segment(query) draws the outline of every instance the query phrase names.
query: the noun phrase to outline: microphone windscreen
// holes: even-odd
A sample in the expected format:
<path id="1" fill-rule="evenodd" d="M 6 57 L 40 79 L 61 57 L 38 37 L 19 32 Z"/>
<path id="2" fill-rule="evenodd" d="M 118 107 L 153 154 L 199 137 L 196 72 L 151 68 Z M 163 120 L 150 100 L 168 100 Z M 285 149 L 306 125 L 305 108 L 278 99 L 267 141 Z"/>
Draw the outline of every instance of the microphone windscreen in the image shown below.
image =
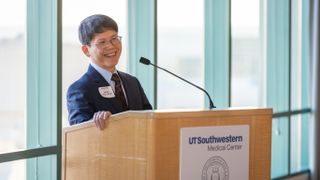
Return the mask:
<path id="1" fill-rule="evenodd" d="M 150 63 L 150 60 L 146 59 L 148 58 L 141 57 L 140 59 L 140 63 L 147 65 L 151 64 Z"/>

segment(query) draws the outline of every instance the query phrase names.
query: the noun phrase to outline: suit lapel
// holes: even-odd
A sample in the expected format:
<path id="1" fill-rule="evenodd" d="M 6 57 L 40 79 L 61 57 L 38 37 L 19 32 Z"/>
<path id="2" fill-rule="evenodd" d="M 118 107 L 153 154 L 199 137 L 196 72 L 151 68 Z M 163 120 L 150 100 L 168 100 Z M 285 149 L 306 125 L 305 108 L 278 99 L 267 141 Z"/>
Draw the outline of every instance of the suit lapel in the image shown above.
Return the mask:
<path id="1" fill-rule="evenodd" d="M 89 66 L 87 73 L 92 79 L 95 85 L 95 92 L 99 93 L 99 96 L 104 99 L 108 101 L 105 102 L 108 103 L 112 104 L 111 106 L 117 109 L 117 111 L 121 111 L 122 109 L 120 103 L 114 98 L 105 98 L 101 96 L 98 89 L 99 87 L 110 86 L 110 85 L 103 77 L 103 76 L 90 65 Z"/>
<path id="2" fill-rule="evenodd" d="M 90 64 L 87 72 L 88 76 L 92 77 L 90 78 L 93 79 L 93 83 L 94 81 L 96 85 L 100 87 L 103 86 L 109 86 L 109 84 L 98 71 L 96 71 Z"/>

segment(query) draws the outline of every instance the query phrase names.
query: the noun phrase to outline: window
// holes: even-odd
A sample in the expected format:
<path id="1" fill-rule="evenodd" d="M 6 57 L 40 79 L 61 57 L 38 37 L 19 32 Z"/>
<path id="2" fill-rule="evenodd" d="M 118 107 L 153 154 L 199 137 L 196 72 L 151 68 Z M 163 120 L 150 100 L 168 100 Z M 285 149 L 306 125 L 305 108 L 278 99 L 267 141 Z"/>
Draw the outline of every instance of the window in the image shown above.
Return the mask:
<path id="1" fill-rule="evenodd" d="M 309 28 L 307 17 L 309 12 L 307 9 L 308 5 L 306 1 L 300 0 L 292 0 L 291 3 L 291 74 L 290 72 L 291 77 L 290 82 L 291 82 L 290 99 L 290 107 L 292 111 L 298 111 L 297 115 L 291 115 L 291 145 L 290 150 L 291 148 L 290 157 L 291 155 L 290 173 L 296 173 L 309 168 L 309 142 L 308 144 L 309 130 L 310 109 L 309 88 L 309 73 L 308 42 L 308 26 Z"/>
<path id="2" fill-rule="evenodd" d="M 240 2 L 233 0 L 231 3 L 231 36 L 232 40 L 231 53 L 231 106 L 235 107 L 242 106 L 269 107 L 273 108 L 272 135 L 272 157 L 271 164 L 272 178 L 284 177 L 308 169 L 308 146 L 308 126 L 310 117 L 309 86 L 308 29 L 308 3 L 301 0 L 295 0 L 291 1 L 287 0 L 281 1 L 272 0 L 264 1 L 244 0 Z"/>
<path id="3" fill-rule="evenodd" d="M 203 76 L 204 66 L 204 20 L 203 15 L 204 9 L 204 5 L 202 1 L 178 0 L 173 1 L 169 0 L 158 1 L 158 35 L 157 39 L 158 45 L 158 65 L 171 71 L 194 83 L 201 87 L 204 85 L 204 74 Z M 159 70 L 158 72 L 157 87 L 157 105 L 158 109 L 183 108 L 202 108 L 204 103 L 204 94 L 199 90 L 163 71 Z M 179 13 L 177 13 L 177 9 L 179 9 Z"/>
<path id="4" fill-rule="evenodd" d="M 13 151 L 25 148 L 25 139 L 26 95 L 26 49 L 25 45 L 26 41 L 25 24 L 25 2 L 20 0 L 14 0 L 4 4 L 0 8 L 0 80 L 2 85 L 0 89 L 0 125 L 1 129 L 0 140 L 0 153 Z M 15 6 L 15 4 L 22 4 L 21 6 Z M 12 11 L 9 9 L 16 9 L 16 11 Z"/>
<path id="5" fill-rule="evenodd" d="M 263 17 L 265 17 L 262 5 L 259 4 L 264 1 L 250 0 L 240 0 L 242 1 L 232 0 L 231 7 L 231 37 L 232 41 L 231 54 L 231 106 L 237 107 L 246 106 L 262 107 L 265 106 L 265 66 L 263 55 L 264 36 L 263 32 L 264 25 L 264 21 Z"/>
<path id="6" fill-rule="evenodd" d="M 0 10 L 0 81 L 2 85 L 0 89 L 0 128 L 1 126 L 0 135 L 0 153 L 7 153 L 19 150 L 22 150 L 26 148 L 26 82 L 26 26 L 25 13 L 26 5 L 24 0 L 13 0 L 1 5 Z M 25 169 L 25 165 L 24 161 L 17 161 L 0 164 L 0 177 L 10 180 L 17 179 L 25 179 L 24 173 Z M 14 174 L 20 174 L 19 178 Z M 15 12 L 11 10 L 15 8 Z M 15 4 L 21 4 L 18 6 Z"/>
<path id="7" fill-rule="evenodd" d="M 2 163 L 0 163 L 0 171 L 1 179 L 4 180 L 22 180 L 26 179 L 25 166 L 25 160 L 16 160 L 18 161 L 13 161 Z"/>
<path id="8" fill-rule="evenodd" d="M 308 5 L 306 1 L 297 0 L 291 1 L 272 1 L 267 1 L 267 14 L 268 18 L 267 25 L 267 37 L 268 41 L 267 52 L 267 105 L 273 108 L 274 114 L 272 134 L 272 178 L 287 176 L 300 171 L 308 169 L 308 130 L 310 107 L 308 95 L 309 87 L 308 83 L 309 79 L 308 74 L 309 70 L 308 45 L 308 25 L 307 25 Z"/>
<path id="9" fill-rule="evenodd" d="M 6 86 L 2 86 L 0 98 L 3 103 L 0 106 L 0 124 L 3 129 L 0 134 L 0 162 L 5 171 L 0 170 L 0 177 L 6 177 L 6 179 L 30 179 L 36 177 L 40 179 L 54 180 L 60 174 L 61 154 L 61 126 L 57 120 L 60 115 L 60 104 L 58 100 L 60 89 L 60 80 L 58 72 L 60 73 L 60 53 L 59 45 L 60 31 L 58 31 L 60 21 L 58 13 L 59 9 L 59 0 L 55 1 L 21 0 L 13 0 L 1 6 L 0 29 L 0 63 L 1 73 L 0 82 Z"/>

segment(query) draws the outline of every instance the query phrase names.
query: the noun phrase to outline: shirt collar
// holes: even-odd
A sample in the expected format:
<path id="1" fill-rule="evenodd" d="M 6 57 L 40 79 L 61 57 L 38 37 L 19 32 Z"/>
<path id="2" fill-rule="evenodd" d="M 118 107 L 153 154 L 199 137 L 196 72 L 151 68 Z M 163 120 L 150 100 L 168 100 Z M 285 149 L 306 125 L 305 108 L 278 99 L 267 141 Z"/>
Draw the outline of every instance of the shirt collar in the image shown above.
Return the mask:
<path id="1" fill-rule="evenodd" d="M 99 72 L 99 74 L 101 74 L 106 81 L 110 84 L 111 84 L 111 78 L 113 73 L 117 73 L 117 70 L 114 71 L 116 72 L 111 72 L 102 68 L 94 63 L 92 62 L 90 62 L 90 64 L 93 68 Z"/>

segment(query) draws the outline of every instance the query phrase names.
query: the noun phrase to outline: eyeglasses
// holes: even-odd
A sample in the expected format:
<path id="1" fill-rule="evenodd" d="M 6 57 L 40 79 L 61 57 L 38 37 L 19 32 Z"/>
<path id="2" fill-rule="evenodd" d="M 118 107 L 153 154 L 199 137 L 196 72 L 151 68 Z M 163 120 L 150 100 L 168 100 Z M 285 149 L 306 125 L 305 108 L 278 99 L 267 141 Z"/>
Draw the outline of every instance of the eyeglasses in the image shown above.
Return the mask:
<path id="1" fill-rule="evenodd" d="M 122 36 L 121 38 L 121 36 L 117 36 L 109 40 L 104 40 L 98 41 L 98 42 L 94 44 L 98 49 L 102 49 L 106 48 L 109 44 L 113 45 L 117 45 L 121 43 Z"/>

